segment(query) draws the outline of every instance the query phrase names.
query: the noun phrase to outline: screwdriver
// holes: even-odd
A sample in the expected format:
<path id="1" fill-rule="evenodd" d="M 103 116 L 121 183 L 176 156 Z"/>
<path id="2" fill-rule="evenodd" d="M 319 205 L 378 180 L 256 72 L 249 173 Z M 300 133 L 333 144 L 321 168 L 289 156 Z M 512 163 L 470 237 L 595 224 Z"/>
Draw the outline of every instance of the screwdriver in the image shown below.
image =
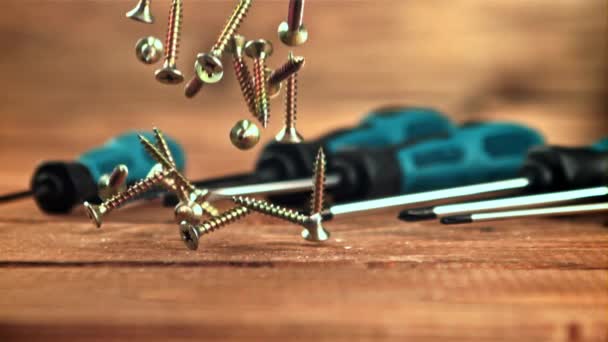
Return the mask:
<path id="1" fill-rule="evenodd" d="M 608 139 L 604 139 L 589 147 L 574 148 L 554 147 L 542 147 L 531 150 L 520 173 L 524 179 L 528 180 L 520 192 L 546 192 L 542 194 L 445 205 L 434 207 L 416 208 L 404 210 L 399 214 L 399 218 L 406 221 L 416 221 L 451 215 L 492 210 L 507 209 L 553 204 L 586 198 L 606 195 L 607 187 L 603 186 L 608 180 Z M 575 190 L 550 193 L 553 191 L 564 189 L 579 189 Z"/>
<path id="2" fill-rule="evenodd" d="M 534 217 L 560 216 L 569 215 L 577 215 L 599 213 L 608 213 L 608 202 L 601 203 L 587 204 L 541 208 L 518 210 L 481 213 L 477 213 L 469 215 L 461 215 L 449 216 L 441 218 L 441 223 L 446 224 L 456 224 L 502 220 L 513 218 Z"/>
<path id="3" fill-rule="evenodd" d="M 128 132 L 111 139 L 101 146 L 88 151 L 81 155 L 74 161 L 46 161 L 40 164 L 34 172 L 29 190 L 11 194 L 0 196 L 0 203 L 26 197 L 33 196 L 38 207 L 46 213 L 57 214 L 68 213 L 76 205 L 86 201 L 99 202 L 97 182 L 102 175 L 110 173 L 118 164 L 124 164 L 128 169 L 127 184 L 133 183 L 140 179 L 145 178 L 150 170 L 156 163 L 143 149 L 139 141 L 138 134 L 142 134 L 150 139 L 154 139 L 153 132 Z M 169 137 L 165 137 L 170 150 L 173 154 L 178 169 L 183 170 L 185 165 L 185 156 L 181 147 L 175 140 Z"/>
<path id="4" fill-rule="evenodd" d="M 281 203 L 299 203 L 306 197 L 300 192 L 311 190 L 312 165 L 318 149 L 322 146 L 328 157 L 328 169 L 332 174 L 328 175 L 326 185 L 328 189 L 339 187 L 334 192 L 336 201 L 352 198 L 362 198 L 397 193 L 394 182 L 395 177 L 384 180 L 376 175 L 381 171 L 380 166 L 394 163 L 392 154 L 386 155 L 370 151 L 364 152 L 360 148 L 380 148 L 397 145 L 404 146 L 426 139 L 449 136 L 457 129 L 445 116 L 432 109 L 412 107 L 384 107 L 371 112 L 354 128 L 334 131 L 312 142 L 293 144 L 273 142 L 265 147 L 258 160 L 254 172 L 194 182 L 197 187 L 216 189 L 215 194 L 219 197 L 226 197 L 222 194 L 266 193 L 273 194 L 301 193 L 271 199 Z M 169 194 L 164 197 L 165 206 L 174 206 L 178 201 L 176 196 Z M 370 186 L 363 186 L 363 182 L 371 182 Z M 233 185 L 244 186 L 240 190 Z"/>

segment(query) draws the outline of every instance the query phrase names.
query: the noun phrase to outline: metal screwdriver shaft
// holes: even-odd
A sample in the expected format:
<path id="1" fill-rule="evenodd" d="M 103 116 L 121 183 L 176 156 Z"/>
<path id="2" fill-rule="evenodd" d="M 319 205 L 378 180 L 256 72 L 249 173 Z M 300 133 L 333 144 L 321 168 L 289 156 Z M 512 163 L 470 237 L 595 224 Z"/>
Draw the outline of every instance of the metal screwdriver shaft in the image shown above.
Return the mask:
<path id="1" fill-rule="evenodd" d="M 602 213 L 608 213 L 608 203 L 604 202 L 605 203 L 575 205 L 521 210 L 494 212 L 480 213 L 468 215 L 462 215 L 446 216 L 441 219 L 441 223 L 446 224 L 456 224 L 480 222 L 509 219 L 513 218 L 534 217 L 560 216 L 569 215 L 576 215 Z"/>
<path id="2" fill-rule="evenodd" d="M 608 186 L 596 187 L 574 190 L 533 195 L 512 197 L 499 199 L 451 204 L 432 207 L 410 209 L 402 212 L 399 217 L 404 220 L 409 221 L 416 221 L 454 215 L 460 215 L 488 211 L 507 210 L 520 208 L 544 206 L 608 195 Z"/>

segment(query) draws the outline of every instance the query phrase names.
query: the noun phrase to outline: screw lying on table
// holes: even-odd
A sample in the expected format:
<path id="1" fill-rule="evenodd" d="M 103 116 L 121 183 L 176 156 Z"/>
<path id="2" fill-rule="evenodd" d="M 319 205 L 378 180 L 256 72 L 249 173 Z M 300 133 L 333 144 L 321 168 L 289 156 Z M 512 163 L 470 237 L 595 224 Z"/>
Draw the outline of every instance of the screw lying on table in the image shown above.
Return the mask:
<path id="1" fill-rule="evenodd" d="M 305 43 L 308 37 L 308 33 L 303 24 L 304 5 L 305 1 L 303 0 L 289 0 L 288 20 L 280 23 L 278 30 L 278 34 L 281 41 L 285 44 L 291 46 L 296 46 Z"/>
<path id="2" fill-rule="evenodd" d="M 128 176 L 128 170 L 127 166 L 123 164 L 118 164 L 114 169 L 111 174 L 105 174 L 101 176 L 98 182 L 98 195 L 103 201 L 121 192 L 126 190 L 126 180 Z"/>
<path id="3" fill-rule="evenodd" d="M 320 214 L 316 214 L 310 217 L 293 210 L 286 208 L 264 201 L 246 197 L 236 196 L 232 198 L 236 204 L 244 206 L 252 210 L 299 225 L 305 228 L 301 234 L 304 239 L 317 242 L 324 241 L 330 238 L 330 233 L 323 228 Z"/>
<path id="4" fill-rule="evenodd" d="M 177 84 L 183 82 L 183 75 L 177 68 L 176 63 L 178 51 L 181 27 L 183 17 L 182 10 L 182 0 L 173 0 L 170 11 L 169 18 L 166 41 L 165 60 L 162 68 L 157 70 L 155 74 L 156 79 L 162 83 L 169 84 Z"/>
<path id="5" fill-rule="evenodd" d="M 193 225 L 185 221 L 180 222 L 180 235 L 183 241 L 189 249 L 194 250 L 198 249 L 199 240 L 200 236 L 210 233 L 227 225 L 241 219 L 251 212 L 248 208 L 242 206 L 238 206 L 224 212 L 218 216 L 214 217 L 209 220 L 196 225 Z"/>
<path id="6" fill-rule="evenodd" d="M 300 143 L 303 139 L 296 129 L 297 99 L 297 71 L 289 75 L 287 79 L 285 103 L 285 121 L 282 130 L 276 135 L 275 140 L 282 143 Z M 290 62 L 294 60 L 293 56 L 290 52 L 289 58 Z"/>
<path id="7" fill-rule="evenodd" d="M 213 216 L 218 211 L 211 204 L 205 203 L 209 193 L 207 190 L 202 190 L 198 189 L 187 180 L 177 169 L 174 164 L 169 161 L 161 151 L 143 136 L 139 134 L 139 138 L 147 152 L 159 163 L 163 166 L 164 169 L 172 171 L 173 180 L 176 184 L 173 188 L 183 202 L 188 203 L 192 202 L 200 205 L 202 209 L 206 211 L 209 215 Z M 164 140 L 159 130 L 155 130 L 155 132 L 157 139 Z"/>
<path id="8" fill-rule="evenodd" d="M 163 44 L 158 38 L 151 36 L 140 38 L 136 44 L 135 50 L 137 59 L 145 64 L 153 64 L 159 61 L 163 53 Z"/>
<path id="9" fill-rule="evenodd" d="M 272 72 L 268 79 L 269 88 L 274 86 L 274 85 L 282 82 L 288 78 L 291 75 L 298 72 L 305 63 L 305 58 L 301 56 L 294 56 L 292 52 L 290 52 L 287 61 L 281 66 Z"/>
<path id="10" fill-rule="evenodd" d="M 251 114 L 257 117 L 252 78 L 246 63 L 245 62 L 243 56 L 243 52 L 246 41 L 244 37 L 240 35 L 234 35 L 231 40 L 228 48 L 232 54 L 233 67 L 244 99 Z"/>
<path id="11" fill-rule="evenodd" d="M 272 54 L 273 48 L 271 43 L 262 39 L 250 41 L 245 45 L 245 53 L 253 59 L 254 87 L 256 110 L 257 115 L 263 126 L 265 129 L 267 127 L 269 118 L 270 107 L 268 95 L 268 84 L 267 84 L 265 71 L 266 65 L 266 58 Z"/>
<path id="12" fill-rule="evenodd" d="M 87 211 L 88 216 L 95 224 L 99 228 L 102 224 L 102 218 L 104 215 L 117 208 L 129 200 L 134 198 L 158 184 L 172 173 L 172 170 L 167 170 L 163 172 L 155 174 L 154 176 L 143 179 L 137 182 L 128 188 L 123 192 L 119 193 L 108 199 L 99 205 L 90 204 L 89 202 L 84 202 L 84 205 Z"/>
<path id="13" fill-rule="evenodd" d="M 196 76 L 204 83 L 215 83 L 220 81 L 223 76 L 223 65 L 220 59 L 222 58 L 229 41 L 236 32 L 242 21 L 246 15 L 252 3 L 252 0 L 241 0 L 226 23 L 216 42 L 209 53 L 198 53 L 195 65 Z"/>
<path id="14" fill-rule="evenodd" d="M 126 17 L 134 20 L 150 24 L 154 22 L 154 18 L 151 13 L 150 8 L 150 4 L 151 0 L 139 0 L 136 6 L 131 10 L 126 13 Z"/>

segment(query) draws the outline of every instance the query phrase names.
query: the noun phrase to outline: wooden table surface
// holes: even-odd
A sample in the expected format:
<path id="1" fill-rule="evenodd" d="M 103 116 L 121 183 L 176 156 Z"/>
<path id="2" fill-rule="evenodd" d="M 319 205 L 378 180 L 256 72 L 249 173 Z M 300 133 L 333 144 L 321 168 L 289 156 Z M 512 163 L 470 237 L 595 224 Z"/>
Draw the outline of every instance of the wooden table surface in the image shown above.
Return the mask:
<path id="1" fill-rule="evenodd" d="M 29 199 L 0 206 L 0 341 L 73 339 L 86 340 L 228 340 L 253 339 L 265 341 L 310 340 L 603 341 L 608 340 L 608 230 L 605 216 L 520 220 L 447 227 L 434 222 L 408 223 L 397 221 L 395 211 L 328 222 L 333 238 L 320 246 L 300 240 L 298 228 L 256 214 L 203 238 L 198 252 L 188 251 L 180 241 L 171 209 L 159 209 L 158 202 L 120 210 L 108 216 L 102 230 L 93 227 L 80 207 L 68 216 L 44 216 Z M 607 133 L 606 88 L 605 1 L 450 1 L 363 1 L 311 1 L 306 13 L 312 40 L 297 52 L 307 56 L 307 65 L 301 76 L 299 128 L 308 139 L 329 129 L 354 123 L 370 108 L 397 102 L 437 107 L 456 120 L 477 119 L 513 120 L 539 128 L 551 143 L 586 144 Z M 25 188 L 37 162 L 47 159 L 68 159 L 124 130 L 157 126 L 183 143 L 188 155 L 188 176 L 202 178 L 250 170 L 260 147 L 246 153 L 233 149 L 226 134 L 236 120 L 247 116 L 232 74 L 191 101 L 184 100 L 181 87 L 172 88 L 157 84 L 152 77 L 154 67 L 141 66 L 133 56 L 133 43 L 144 34 L 163 36 L 166 5 L 153 0 L 158 25 L 143 26 L 124 20 L 123 13 L 133 4 L 121 1 L 5 1 L 0 6 L 0 40 L 7 49 L 0 56 L 0 93 L 0 194 Z M 189 78 L 196 50 L 209 48 L 234 1 L 187 1 L 180 65 Z M 242 28 L 247 37 L 274 37 L 277 23 L 284 18 L 285 8 L 276 1 L 259 1 Z M 275 101 L 270 125 L 260 145 L 280 130 L 281 101 Z M 288 50 L 276 43 L 275 65 L 280 64 Z M 376 53 L 363 52 L 362 42 Z"/>

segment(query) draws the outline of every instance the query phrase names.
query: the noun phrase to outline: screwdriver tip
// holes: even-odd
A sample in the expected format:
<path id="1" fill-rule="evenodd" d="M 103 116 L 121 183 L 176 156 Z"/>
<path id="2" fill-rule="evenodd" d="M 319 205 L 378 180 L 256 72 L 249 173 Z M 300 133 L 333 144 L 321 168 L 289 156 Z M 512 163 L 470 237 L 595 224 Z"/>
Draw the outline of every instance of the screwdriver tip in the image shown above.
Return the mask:
<path id="1" fill-rule="evenodd" d="M 398 217 L 403 221 L 414 222 L 418 221 L 434 219 L 437 217 L 434 212 L 432 207 L 428 207 L 426 208 L 408 209 L 401 211 Z"/>
<path id="2" fill-rule="evenodd" d="M 473 221 L 471 215 L 465 214 L 466 215 L 461 215 L 447 216 L 440 219 L 441 224 L 453 224 L 472 223 Z"/>

